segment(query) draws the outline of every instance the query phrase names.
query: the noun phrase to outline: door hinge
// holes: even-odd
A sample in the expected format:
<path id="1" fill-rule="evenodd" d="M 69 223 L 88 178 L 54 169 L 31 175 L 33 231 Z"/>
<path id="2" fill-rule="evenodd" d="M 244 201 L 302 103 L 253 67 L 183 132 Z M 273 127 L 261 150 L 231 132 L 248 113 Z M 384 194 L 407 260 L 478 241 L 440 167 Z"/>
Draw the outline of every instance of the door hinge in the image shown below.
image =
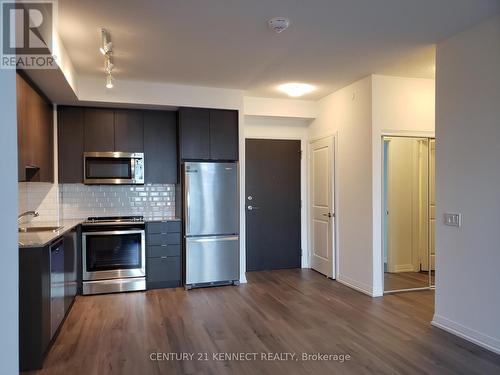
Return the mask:
<path id="1" fill-rule="evenodd" d="M 300 159 L 302 159 L 303 153 L 302 149 L 301 151 L 300 149 Z"/>
<path id="2" fill-rule="evenodd" d="M 300 200 L 300 207 L 302 210 L 303 206 L 303 202 L 304 201 Z"/>

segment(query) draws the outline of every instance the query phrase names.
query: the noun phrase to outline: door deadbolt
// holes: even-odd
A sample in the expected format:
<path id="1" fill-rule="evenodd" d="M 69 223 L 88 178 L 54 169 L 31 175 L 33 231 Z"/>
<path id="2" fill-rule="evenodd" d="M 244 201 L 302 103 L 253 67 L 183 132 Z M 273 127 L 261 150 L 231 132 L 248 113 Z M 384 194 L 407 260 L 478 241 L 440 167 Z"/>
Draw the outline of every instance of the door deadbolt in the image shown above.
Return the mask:
<path id="1" fill-rule="evenodd" d="M 250 202 L 253 198 L 250 194 L 247 198 Z"/>

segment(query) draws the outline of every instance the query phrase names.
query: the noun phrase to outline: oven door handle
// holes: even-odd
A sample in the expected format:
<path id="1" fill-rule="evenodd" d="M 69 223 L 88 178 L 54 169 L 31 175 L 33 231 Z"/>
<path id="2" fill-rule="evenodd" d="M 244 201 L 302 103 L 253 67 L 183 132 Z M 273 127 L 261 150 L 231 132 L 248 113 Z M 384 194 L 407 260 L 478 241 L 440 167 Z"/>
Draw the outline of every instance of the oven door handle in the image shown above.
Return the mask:
<path id="1" fill-rule="evenodd" d="M 101 236 L 108 235 L 113 235 L 134 234 L 138 234 L 145 235 L 145 231 L 146 230 L 143 229 L 139 230 L 126 230 L 106 231 L 92 231 L 82 232 L 82 235 L 88 236 L 89 235 L 97 235 Z"/>

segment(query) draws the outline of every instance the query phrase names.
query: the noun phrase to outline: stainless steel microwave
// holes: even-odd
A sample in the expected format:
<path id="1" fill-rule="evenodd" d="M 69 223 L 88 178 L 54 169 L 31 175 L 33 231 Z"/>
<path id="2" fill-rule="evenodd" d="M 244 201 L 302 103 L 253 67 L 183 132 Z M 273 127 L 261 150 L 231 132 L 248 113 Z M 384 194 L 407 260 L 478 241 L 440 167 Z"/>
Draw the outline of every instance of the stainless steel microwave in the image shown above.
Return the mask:
<path id="1" fill-rule="evenodd" d="M 84 152 L 84 184 L 144 184 L 144 153 L 111 152 Z"/>

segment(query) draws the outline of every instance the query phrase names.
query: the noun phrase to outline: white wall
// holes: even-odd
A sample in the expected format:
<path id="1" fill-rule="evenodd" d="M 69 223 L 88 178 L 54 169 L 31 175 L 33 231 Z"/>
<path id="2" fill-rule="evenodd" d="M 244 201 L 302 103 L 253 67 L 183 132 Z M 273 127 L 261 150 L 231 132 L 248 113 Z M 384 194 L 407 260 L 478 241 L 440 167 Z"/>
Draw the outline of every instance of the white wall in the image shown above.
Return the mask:
<path id="1" fill-rule="evenodd" d="M 152 106 L 169 106 L 173 107 L 184 106 L 211 108 L 218 108 L 242 110 L 243 106 L 243 90 L 238 90 L 185 85 L 138 81 L 120 80 L 118 76 L 115 82 L 115 87 L 112 89 L 107 89 L 104 84 L 104 80 L 81 76 L 78 80 L 78 88 L 77 95 L 79 100 L 93 102 L 130 104 Z"/>
<path id="2" fill-rule="evenodd" d="M 268 98 L 258 97 L 249 97 L 245 96 L 244 101 L 245 115 L 258 116 L 268 116 L 290 118 L 315 119 L 317 113 L 317 101 L 293 99 Z"/>
<path id="3" fill-rule="evenodd" d="M 0 230 L 2 261 L 2 269 L 0 273 L 0 299 L 3 303 L 0 312 L 0 374 L 17 374 L 19 370 L 18 335 L 18 253 L 17 214 L 17 188 L 17 126 L 16 103 L 16 83 L 15 70 L 8 70 L 0 69 L 0 106 L 2 134 L 0 138 L 0 148 L 2 152 L 2 162 L 0 166 L 0 174 L 3 180 L 0 189 L 0 195 L 2 211 L 0 218 Z"/>
<path id="4" fill-rule="evenodd" d="M 308 215 L 307 210 L 307 159 L 305 156 L 307 153 L 308 127 L 311 121 L 304 119 L 291 117 L 292 114 L 297 112 L 293 110 L 288 113 L 290 117 L 276 117 L 251 116 L 245 115 L 244 134 L 244 138 L 283 139 L 300 140 L 303 153 L 303 157 L 301 161 L 301 198 L 303 203 L 301 214 L 301 248 L 303 249 L 302 260 L 302 267 L 309 267 L 308 244 L 307 219 Z M 243 181 L 242 188 L 243 206 L 245 206 L 245 182 Z M 241 162 L 243 178 L 244 178 L 244 167 L 245 163 L 243 158 Z M 245 209 L 242 212 L 242 220 L 245 221 Z M 263 113 L 264 109 L 258 109 L 259 113 Z M 245 99 L 245 113 L 247 113 L 246 101 Z M 265 108 L 269 103 L 263 102 Z"/>
<path id="5" fill-rule="evenodd" d="M 386 133 L 389 132 L 395 132 L 399 134 L 406 132 L 413 134 L 416 132 L 429 132 L 433 133 L 435 128 L 435 83 L 434 79 L 427 79 L 372 75 L 373 102 L 373 128 L 378 131 Z"/>
<path id="6" fill-rule="evenodd" d="M 433 137 L 435 128 L 435 84 L 433 79 L 426 79 L 372 75 L 372 170 L 373 192 L 372 202 L 373 228 L 373 285 L 374 295 L 379 296 L 383 295 L 382 225 L 382 135 L 407 135 Z"/>
<path id="7" fill-rule="evenodd" d="M 337 148 L 336 173 L 337 178 L 336 191 L 338 205 L 335 210 L 339 236 L 336 240 L 339 252 L 337 280 L 370 295 L 373 295 L 372 212 L 372 167 L 371 163 L 372 153 L 372 81 L 371 77 L 367 77 L 326 97 L 319 101 L 318 117 L 310 126 L 310 140 L 330 135 L 336 135 Z"/>
<path id="8" fill-rule="evenodd" d="M 433 324 L 484 346 L 500 354 L 500 144 L 500 15 L 439 44 L 437 49 L 436 148 L 437 211 L 436 255 L 436 303 Z M 462 228 L 444 226 L 442 218 L 445 212 L 462 213 Z"/>

